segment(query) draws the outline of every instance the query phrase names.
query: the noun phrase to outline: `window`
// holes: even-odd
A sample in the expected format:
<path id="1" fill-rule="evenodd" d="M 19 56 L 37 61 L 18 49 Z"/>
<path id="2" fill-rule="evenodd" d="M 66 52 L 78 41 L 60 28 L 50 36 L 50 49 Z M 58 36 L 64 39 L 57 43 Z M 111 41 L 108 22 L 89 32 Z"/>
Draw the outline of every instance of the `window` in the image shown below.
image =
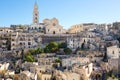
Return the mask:
<path id="1" fill-rule="evenodd" d="M 113 53 L 114 55 L 114 50 Z"/>
<path id="2" fill-rule="evenodd" d="M 11 40 L 14 41 L 14 39 Z"/>
<path id="3" fill-rule="evenodd" d="M 29 43 L 28 41 L 28 45 L 31 45 L 30 41 Z"/>
<path id="4" fill-rule="evenodd" d="M 22 43 L 18 43 L 21 45 L 22 45 Z"/>
<path id="5" fill-rule="evenodd" d="M 32 40 L 30 39 L 29 37 L 28 41 Z"/>
<path id="6" fill-rule="evenodd" d="M 16 44 L 13 43 L 12 45 L 14 46 Z"/>
<path id="7" fill-rule="evenodd" d="M 34 15 L 37 16 L 37 14 Z"/>
<path id="8" fill-rule="evenodd" d="M 58 30 L 61 32 L 61 29 Z"/>
<path id="9" fill-rule="evenodd" d="M 37 20 L 37 16 L 35 19 Z"/>
<path id="10" fill-rule="evenodd" d="M 56 26 L 55 22 L 54 24 L 53 22 L 53 26 Z"/>

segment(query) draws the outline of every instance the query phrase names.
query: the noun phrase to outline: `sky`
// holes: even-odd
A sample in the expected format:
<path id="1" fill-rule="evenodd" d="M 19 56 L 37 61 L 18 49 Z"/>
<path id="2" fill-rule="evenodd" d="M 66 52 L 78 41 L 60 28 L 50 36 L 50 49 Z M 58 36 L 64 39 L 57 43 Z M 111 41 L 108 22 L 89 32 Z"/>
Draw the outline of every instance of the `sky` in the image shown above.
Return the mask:
<path id="1" fill-rule="evenodd" d="M 43 20 L 47 18 L 50 19 L 51 19 L 54 17 L 58 19 L 61 26 L 62 25 L 66 29 L 73 25 L 77 24 L 86 23 L 99 23 L 97 24 L 104 23 L 110 23 L 118 21 L 120 21 L 120 0 L 0 0 L 0 27 L 4 27 L 4 26 L 8 27 L 12 24 L 31 24 L 33 19 L 32 19 L 33 17 L 32 12 L 33 14 L 33 8 L 35 1 L 36 1 L 39 7 L 39 20 L 41 24 Z"/>

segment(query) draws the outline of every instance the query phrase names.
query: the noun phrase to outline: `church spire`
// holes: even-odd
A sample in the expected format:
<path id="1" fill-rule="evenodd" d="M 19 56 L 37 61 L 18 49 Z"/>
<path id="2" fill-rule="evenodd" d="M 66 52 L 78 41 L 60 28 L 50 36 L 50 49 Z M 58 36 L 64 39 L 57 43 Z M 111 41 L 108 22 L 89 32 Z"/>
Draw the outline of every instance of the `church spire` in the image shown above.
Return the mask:
<path id="1" fill-rule="evenodd" d="M 37 2 L 35 1 L 33 13 L 33 22 L 34 24 L 38 24 L 39 22 L 39 14 Z"/>

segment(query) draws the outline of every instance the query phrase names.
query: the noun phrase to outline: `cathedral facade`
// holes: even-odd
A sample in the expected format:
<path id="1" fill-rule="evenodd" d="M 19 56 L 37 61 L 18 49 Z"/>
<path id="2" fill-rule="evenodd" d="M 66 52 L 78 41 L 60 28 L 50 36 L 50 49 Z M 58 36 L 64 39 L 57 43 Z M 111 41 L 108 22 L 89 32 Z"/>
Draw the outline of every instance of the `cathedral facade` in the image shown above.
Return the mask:
<path id="1" fill-rule="evenodd" d="M 61 34 L 66 33 L 66 30 L 64 29 L 63 28 L 59 23 L 59 21 L 55 18 L 51 19 L 47 19 L 43 20 L 43 22 L 46 26 L 45 27 L 45 33 L 48 34 Z"/>

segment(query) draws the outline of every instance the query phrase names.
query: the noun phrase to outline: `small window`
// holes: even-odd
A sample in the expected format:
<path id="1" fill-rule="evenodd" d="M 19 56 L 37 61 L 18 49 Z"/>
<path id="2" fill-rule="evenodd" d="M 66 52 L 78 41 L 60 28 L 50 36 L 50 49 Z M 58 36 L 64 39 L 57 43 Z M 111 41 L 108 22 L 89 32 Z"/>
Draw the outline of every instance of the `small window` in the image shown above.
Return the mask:
<path id="1" fill-rule="evenodd" d="M 37 16 L 37 14 L 34 15 Z"/>
<path id="2" fill-rule="evenodd" d="M 22 45 L 22 43 L 19 44 Z"/>
<path id="3" fill-rule="evenodd" d="M 37 20 L 37 16 L 35 19 Z"/>
<path id="4" fill-rule="evenodd" d="M 30 41 L 29 43 L 28 41 L 28 45 L 31 45 Z"/>
<path id="5" fill-rule="evenodd" d="M 114 50 L 113 53 L 114 55 Z"/>
<path id="6" fill-rule="evenodd" d="M 58 30 L 61 32 L 61 29 Z"/>
<path id="7" fill-rule="evenodd" d="M 13 38 L 12 41 L 15 41 Z"/>
<path id="8" fill-rule="evenodd" d="M 55 22 L 54 24 L 53 22 L 53 26 L 56 26 Z"/>
<path id="9" fill-rule="evenodd" d="M 13 43 L 12 45 L 14 46 L 16 44 Z"/>

